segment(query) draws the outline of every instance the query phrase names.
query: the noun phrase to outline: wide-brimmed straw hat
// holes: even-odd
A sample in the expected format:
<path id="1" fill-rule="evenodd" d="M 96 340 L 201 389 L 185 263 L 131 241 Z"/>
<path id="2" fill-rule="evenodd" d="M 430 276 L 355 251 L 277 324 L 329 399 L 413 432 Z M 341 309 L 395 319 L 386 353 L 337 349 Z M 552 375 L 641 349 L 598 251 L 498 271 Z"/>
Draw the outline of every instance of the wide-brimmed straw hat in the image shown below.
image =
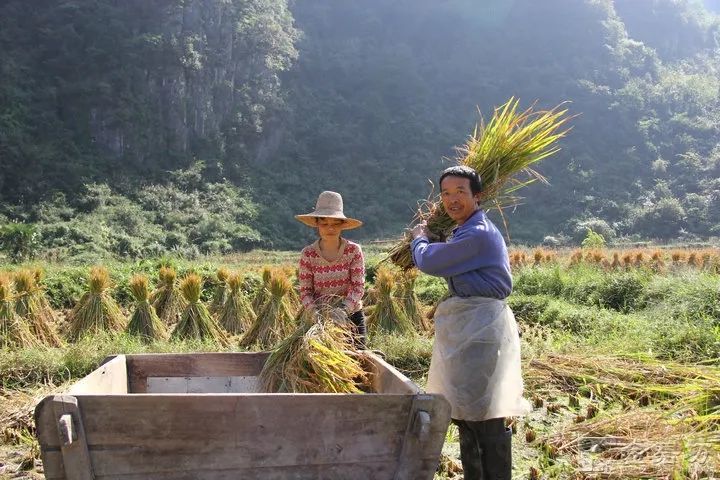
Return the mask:
<path id="1" fill-rule="evenodd" d="M 344 220 L 340 228 L 344 230 L 354 229 L 362 225 L 362 221 L 352 218 L 346 217 L 343 212 L 343 201 L 342 197 L 339 193 L 330 191 L 324 191 L 318 197 L 314 211 L 306 214 L 296 215 L 295 218 L 301 222 L 311 227 L 317 227 L 317 222 L 318 218 L 330 218 Z"/>

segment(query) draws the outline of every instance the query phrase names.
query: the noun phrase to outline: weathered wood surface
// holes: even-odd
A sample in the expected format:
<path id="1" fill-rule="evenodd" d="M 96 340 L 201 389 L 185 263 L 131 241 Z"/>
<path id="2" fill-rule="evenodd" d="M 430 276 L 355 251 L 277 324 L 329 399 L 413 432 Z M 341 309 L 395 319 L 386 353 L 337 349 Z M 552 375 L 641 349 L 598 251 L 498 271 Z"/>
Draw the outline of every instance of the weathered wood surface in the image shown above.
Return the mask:
<path id="1" fill-rule="evenodd" d="M 127 364 L 125 355 L 117 355 L 77 382 L 70 387 L 68 394 L 72 395 L 85 394 L 128 394 L 128 388 Z"/>
<path id="2" fill-rule="evenodd" d="M 432 479 L 449 419 L 449 407 L 444 399 L 430 396 L 433 400 L 422 404 L 432 419 L 425 441 L 408 444 L 408 422 L 414 407 L 415 397 L 411 395 L 248 394 L 244 395 L 148 395 L 121 396 L 80 396 L 78 400 L 83 419 L 95 479 L 119 479 L 152 478 L 175 479 L 195 478 L 203 479 L 240 478 L 254 479 L 324 478 L 365 479 Z M 39 432 L 48 478 L 62 478 L 61 456 L 53 455 L 61 445 L 57 433 Z M 409 450 L 413 460 L 399 472 L 399 458 Z"/>
<path id="3" fill-rule="evenodd" d="M 190 354 L 154 354 L 132 355 L 127 356 L 127 365 L 129 388 L 130 393 L 147 393 L 147 377 L 210 377 L 233 376 L 258 376 L 270 353 L 264 352 L 257 353 L 212 353 Z"/>
<path id="4" fill-rule="evenodd" d="M 129 355 L 116 357 L 73 386 L 77 401 L 76 415 L 86 441 L 90 478 L 120 480 L 153 479 L 366 479 L 391 480 L 432 479 L 449 423 L 450 407 L 443 397 L 421 393 L 419 388 L 376 355 L 370 354 L 367 360 L 375 395 L 218 393 L 204 394 L 148 394 L 148 377 L 153 390 L 157 381 L 168 390 L 205 391 L 232 389 L 232 378 L 256 378 L 267 358 L 267 353 L 213 353 L 202 354 Z M 56 397 L 47 397 L 36 407 L 36 424 L 47 479 L 79 478 L 76 459 L 66 457 L 58 423 L 63 411 L 57 409 Z"/>

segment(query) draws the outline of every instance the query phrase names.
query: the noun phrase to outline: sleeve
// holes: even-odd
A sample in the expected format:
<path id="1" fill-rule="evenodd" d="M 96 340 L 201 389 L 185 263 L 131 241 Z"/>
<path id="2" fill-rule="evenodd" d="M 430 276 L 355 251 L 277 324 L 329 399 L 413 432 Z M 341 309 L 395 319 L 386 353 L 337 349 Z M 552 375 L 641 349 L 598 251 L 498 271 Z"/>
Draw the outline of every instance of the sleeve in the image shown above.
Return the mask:
<path id="1" fill-rule="evenodd" d="M 350 266 L 350 286 L 344 303 L 345 309 L 348 313 L 353 313 L 362 308 L 362 298 L 364 294 L 365 278 L 364 256 L 360 245 L 355 245 L 355 250 Z"/>
<path id="2" fill-rule="evenodd" d="M 301 253 L 298 272 L 299 290 L 300 298 L 302 305 L 306 308 L 313 307 L 315 302 L 314 293 L 314 289 L 312 263 L 306 249 L 304 249 Z"/>
<path id="3" fill-rule="evenodd" d="M 413 262 L 419 270 L 426 274 L 443 277 L 450 277 L 480 268 L 492 266 L 495 250 L 485 231 L 481 230 L 474 230 L 460 234 L 448 242 L 430 243 L 427 237 L 422 236 L 415 239 L 411 244 Z"/>

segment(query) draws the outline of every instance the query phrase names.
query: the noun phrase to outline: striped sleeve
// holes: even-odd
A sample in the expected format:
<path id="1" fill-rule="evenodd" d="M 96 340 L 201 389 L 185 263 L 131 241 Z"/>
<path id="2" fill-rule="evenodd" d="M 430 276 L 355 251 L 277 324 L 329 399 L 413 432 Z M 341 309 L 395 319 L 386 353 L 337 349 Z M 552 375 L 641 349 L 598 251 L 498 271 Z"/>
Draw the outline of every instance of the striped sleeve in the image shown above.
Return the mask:
<path id="1" fill-rule="evenodd" d="M 301 253 L 300 257 L 298 273 L 299 289 L 300 298 L 302 305 L 306 308 L 312 307 L 315 302 L 314 296 L 313 273 L 311 257 L 306 247 Z"/>
<path id="2" fill-rule="evenodd" d="M 354 313 L 362 308 L 362 298 L 364 294 L 365 276 L 364 256 L 361 247 L 357 244 L 353 244 L 354 250 L 350 266 L 350 285 L 347 296 L 344 302 L 346 311 L 350 313 Z"/>

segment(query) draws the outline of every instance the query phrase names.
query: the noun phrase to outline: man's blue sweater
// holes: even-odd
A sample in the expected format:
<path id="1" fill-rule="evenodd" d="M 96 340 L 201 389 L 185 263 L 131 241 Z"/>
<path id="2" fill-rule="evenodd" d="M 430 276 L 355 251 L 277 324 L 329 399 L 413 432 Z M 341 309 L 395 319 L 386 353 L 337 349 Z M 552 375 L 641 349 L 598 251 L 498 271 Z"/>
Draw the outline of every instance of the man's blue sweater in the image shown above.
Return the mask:
<path id="1" fill-rule="evenodd" d="M 495 225 L 489 220 L 483 210 L 477 210 L 461 225 L 455 228 L 447 242 L 431 243 L 426 236 L 417 237 L 411 244 L 413 261 L 419 270 L 427 274 L 444 277 L 448 283 L 449 290 L 452 295 L 461 297 L 478 296 L 503 299 L 510 295 L 512 288 L 512 280 L 507 249 L 502 235 Z"/>

